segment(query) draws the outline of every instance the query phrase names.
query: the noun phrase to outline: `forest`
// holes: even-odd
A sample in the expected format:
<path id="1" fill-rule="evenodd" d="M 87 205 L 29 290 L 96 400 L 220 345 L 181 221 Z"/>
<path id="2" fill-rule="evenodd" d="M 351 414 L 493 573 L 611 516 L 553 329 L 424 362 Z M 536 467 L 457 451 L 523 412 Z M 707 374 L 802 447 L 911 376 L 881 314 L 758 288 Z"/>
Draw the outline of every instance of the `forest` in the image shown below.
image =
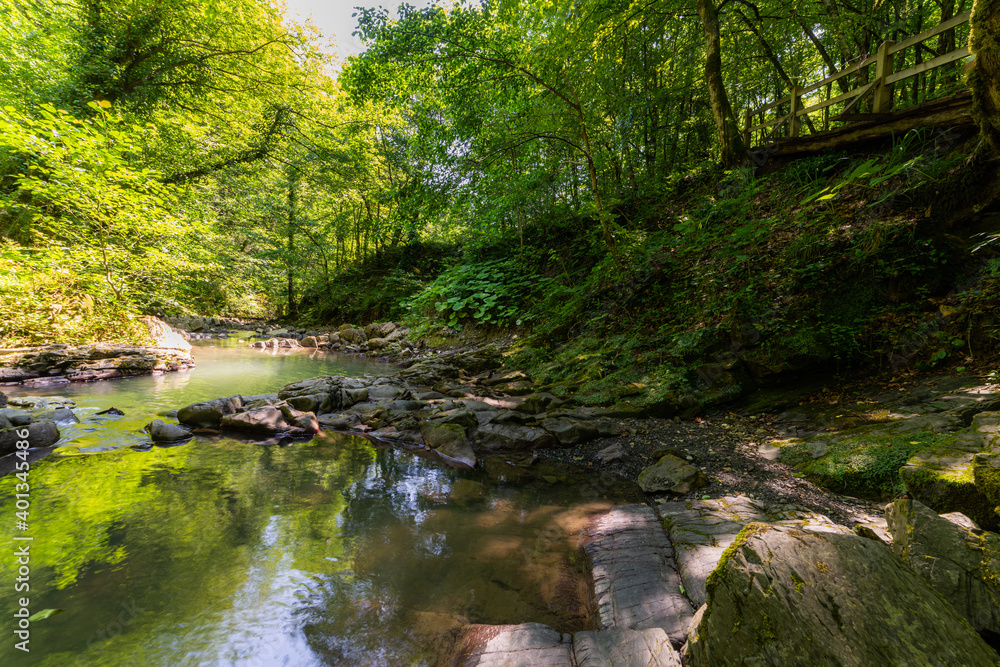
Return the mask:
<path id="1" fill-rule="evenodd" d="M 988 354 L 997 320 L 996 192 L 998 47 L 995 2 L 958 0 L 657 0 L 485 0 L 397 10 L 357 8 L 362 54 L 339 60 L 312 26 L 289 22 L 281 6 L 258 0 L 82 0 L 71 2 L 1 0 L 0 10 L 0 341 L 5 346 L 143 339 L 139 314 L 198 314 L 320 324 L 400 319 L 428 336 L 516 334 L 515 359 L 554 386 L 582 387 L 605 399 L 647 392 L 653 401 L 729 372 L 736 356 L 764 375 L 797 369 L 961 363 L 972 347 Z M 743 132 L 754 111 L 799 85 L 861 65 L 886 39 L 897 43 L 972 9 L 972 18 L 897 56 L 896 72 L 969 45 L 970 56 L 900 83 L 890 93 L 895 109 L 972 91 L 975 132 L 928 126 L 896 135 L 874 148 L 821 151 L 795 160 L 766 159 L 764 132 Z M 827 128 L 844 103 L 803 120 L 806 135 Z M 860 67 L 836 84 L 842 89 L 870 81 L 875 67 Z M 706 401 L 740 390 L 735 379 Z"/>

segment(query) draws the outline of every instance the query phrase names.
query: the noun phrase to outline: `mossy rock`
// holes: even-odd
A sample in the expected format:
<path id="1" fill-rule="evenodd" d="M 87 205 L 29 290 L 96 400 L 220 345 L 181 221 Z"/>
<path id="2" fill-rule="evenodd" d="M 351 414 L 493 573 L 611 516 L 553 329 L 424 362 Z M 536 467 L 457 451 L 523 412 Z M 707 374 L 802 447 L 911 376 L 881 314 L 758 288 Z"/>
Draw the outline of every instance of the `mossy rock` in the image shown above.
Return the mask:
<path id="1" fill-rule="evenodd" d="M 1000 515 L 1000 454 L 992 453 L 980 453 L 975 456 L 972 464 L 974 484 L 976 488 L 986 499 L 993 508 L 994 514 Z"/>
<path id="2" fill-rule="evenodd" d="M 946 445 L 924 451 L 912 457 L 899 472 L 909 494 L 938 513 L 962 512 L 982 527 L 992 531 L 1000 528 L 1000 518 L 992 511 L 996 504 L 990 502 L 975 482 L 974 463 L 977 452 L 958 443 L 954 445 Z"/>

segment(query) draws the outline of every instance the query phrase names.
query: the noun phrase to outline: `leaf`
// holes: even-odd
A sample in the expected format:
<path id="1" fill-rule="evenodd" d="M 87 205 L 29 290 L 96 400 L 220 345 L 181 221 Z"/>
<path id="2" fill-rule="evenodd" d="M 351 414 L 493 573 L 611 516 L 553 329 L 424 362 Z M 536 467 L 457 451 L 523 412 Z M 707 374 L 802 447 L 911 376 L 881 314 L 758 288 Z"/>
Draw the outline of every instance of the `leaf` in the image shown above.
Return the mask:
<path id="1" fill-rule="evenodd" d="M 35 613 L 28 618 L 28 622 L 33 622 L 37 621 L 44 620 L 60 613 L 64 612 L 64 609 L 56 609 L 48 608 Z"/>

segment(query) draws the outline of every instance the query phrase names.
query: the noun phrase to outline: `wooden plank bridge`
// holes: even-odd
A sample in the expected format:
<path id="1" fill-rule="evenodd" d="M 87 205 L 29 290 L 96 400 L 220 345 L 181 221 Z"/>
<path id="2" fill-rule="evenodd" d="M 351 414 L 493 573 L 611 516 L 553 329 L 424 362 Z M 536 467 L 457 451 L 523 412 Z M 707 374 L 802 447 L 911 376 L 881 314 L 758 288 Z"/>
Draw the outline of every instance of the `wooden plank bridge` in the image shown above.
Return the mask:
<path id="1" fill-rule="evenodd" d="M 970 10 L 899 42 L 885 41 L 870 55 L 818 81 L 804 85 L 794 81 L 788 94 L 769 104 L 747 111 L 744 119 L 743 138 L 752 155 L 793 156 L 901 134 L 919 127 L 974 127 L 971 111 L 971 97 L 963 82 L 963 60 L 970 56 L 968 46 L 961 46 L 940 54 L 942 39 L 949 38 L 944 44 L 966 43 L 967 39 L 956 40 L 956 35 L 967 36 Z M 924 42 L 937 36 L 939 48 L 933 49 Z M 928 60 L 922 60 L 927 53 L 935 56 Z M 833 95 L 835 82 L 840 94 Z"/>

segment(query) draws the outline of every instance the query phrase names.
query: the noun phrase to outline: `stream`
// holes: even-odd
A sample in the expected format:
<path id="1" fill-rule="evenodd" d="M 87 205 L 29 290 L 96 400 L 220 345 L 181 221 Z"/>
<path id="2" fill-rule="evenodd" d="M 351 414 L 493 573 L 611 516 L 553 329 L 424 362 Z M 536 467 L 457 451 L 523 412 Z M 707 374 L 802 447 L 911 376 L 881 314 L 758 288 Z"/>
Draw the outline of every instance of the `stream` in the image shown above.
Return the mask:
<path id="1" fill-rule="evenodd" d="M 395 367 L 316 350 L 276 353 L 250 349 L 236 339 L 199 344 L 194 351 L 198 366 L 189 372 L 47 388 L 3 388 L 9 395 L 64 396 L 77 401 L 80 424 L 61 427 L 63 439 L 51 454 L 30 464 L 30 528 L 19 535 L 30 536 L 30 593 L 17 593 L 6 583 L 0 591 L 0 607 L 12 611 L 18 598 L 28 594 L 32 614 L 48 608 L 64 611 L 31 624 L 30 655 L 16 650 L 10 637 L 0 644 L 0 665 L 430 665 L 463 623 L 545 623 L 564 633 L 595 628 L 587 572 L 577 543 L 590 515 L 634 498 L 619 480 L 561 462 L 487 456 L 476 470 L 456 471 L 429 459 L 354 436 L 325 433 L 308 442 L 262 445 L 225 438 L 197 438 L 176 447 L 150 446 L 141 428 L 158 414 L 193 402 L 234 394 L 267 393 L 295 380 L 326 374 L 391 374 Z M 0 505 L 7 524 L 14 525 L 15 476 L 0 478 Z M 13 582 L 18 573 L 14 556 L 0 558 L 0 581 Z M 124 417 L 95 416 L 111 406 L 126 412 Z"/>

